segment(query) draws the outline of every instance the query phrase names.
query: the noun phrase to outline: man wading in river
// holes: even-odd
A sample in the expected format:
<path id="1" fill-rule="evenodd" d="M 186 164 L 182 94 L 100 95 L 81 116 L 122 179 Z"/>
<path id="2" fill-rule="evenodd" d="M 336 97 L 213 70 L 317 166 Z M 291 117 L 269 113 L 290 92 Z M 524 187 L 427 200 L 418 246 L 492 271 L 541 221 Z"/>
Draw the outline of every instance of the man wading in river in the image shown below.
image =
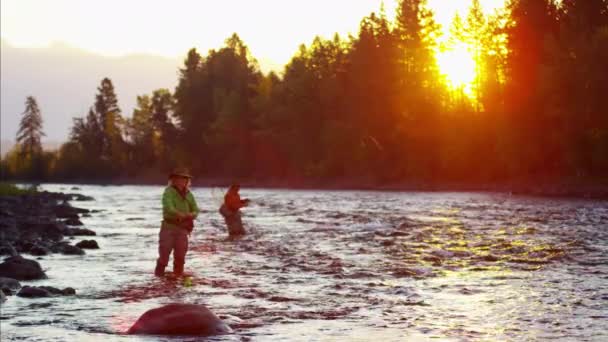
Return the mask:
<path id="1" fill-rule="evenodd" d="M 163 215 L 163 220 L 161 224 L 161 230 L 159 234 L 159 257 L 156 264 L 155 273 L 156 276 L 163 276 L 171 253 L 173 250 L 173 271 L 175 275 L 182 275 L 184 269 L 185 257 L 188 247 L 188 238 L 193 229 L 193 223 L 199 211 L 197 204 L 192 194 L 189 189 L 192 177 L 189 173 L 189 170 L 184 168 L 176 168 L 169 176 L 169 184 L 165 189 L 162 197 Z"/>
<path id="2" fill-rule="evenodd" d="M 241 199 L 239 194 L 240 186 L 237 184 L 232 184 L 228 190 L 224 198 L 224 202 L 219 211 L 224 218 L 227 226 L 230 237 L 234 237 L 244 235 L 245 233 L 242 222 L 240 208 L 247 206 L 250 202 L 249 199 Z"/>

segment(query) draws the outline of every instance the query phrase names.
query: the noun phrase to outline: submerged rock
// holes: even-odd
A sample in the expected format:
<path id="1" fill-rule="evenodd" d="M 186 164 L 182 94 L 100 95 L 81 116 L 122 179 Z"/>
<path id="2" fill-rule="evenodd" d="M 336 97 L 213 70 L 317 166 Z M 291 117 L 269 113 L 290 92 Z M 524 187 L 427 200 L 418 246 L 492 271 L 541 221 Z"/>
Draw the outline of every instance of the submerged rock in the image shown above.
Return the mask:
<path id="1" fill-rule="evenodd" d="M 75 291 L 73 288 L 69 287 L 62 290 L 53 287 L 47 286 L 34 287 L 30 286 L 25 286 L 18 292 L 17 296 L 21 297 L 32 298 L 43 297 L 60 296 L 75 295 Z"/>
<path id="2" fill-rule="evenodd" d="M 93 197 L 80 194 L 69 194 L 71 200 L 76 201 L 93 201 L 94 199 Z"/>
<path id="3" fill-rule="evenodd" d="M 69 228 L 67 231 L 67 235 L 76 236 L 94 236 L 97 234 L 93 231 L 85 228 Z"/>
<path id="4" fill-rule="evenodd" d="M 81 226 L 84 224 L 77 218 L 68 218 L 68 219 L 64 221 L 64 223 L 70 226 Z"/>
<path id="5" fill-rule="evenodd" d="M 0 277 L 0 288 L 4 288 L 13 289 L 15 290 L 21 288 L 21 285 L 18 280 L 11 278 L 4 277 Z"/>
<path id="6" fill-rule="evenodd" d="M 100 248 L 98 244 L 95 240 L 84 240 L 76 244 L 76 247 L 83 249 L 98 249 Z"/>
<path id="7" fill-rule="evenodd" d="M 63 203 L 57 205 L 52 208 L 53 212 L 56 216 L 58 218 L 72 219 L 73 218 L 78 219 L 80 214 L 87 213 L 91 212 L 87 209 L 79 208 L 71 206 L 67 203 Z"/>
<path id="8" fill-rule="evenodd" d="M 14 256 L 8 258 L 2 263 L 0 265 L 0 277 L 5 277 L 12 278 L 18 280 L 27 280 L 46 279 L 47 277 L 41 267 L 39 263 L 33 260 L 23 258 L 22 256 Z"/>
<path id="9" fill-rule="evenodd" d="M 143 314 L 127 332 L 129 334 L 173 335 L 188 335 L 205 336 L 227 334 L 232 332 L 231 328 L 205 306 L 192 304 L 170 304 L 159 308 L 149 310 Z"/>
<path id="10" fill-rule="evenodd" d="M 29 253 L 34 256 L 42 256 L 50 254 L 52 252 L 47 248 L 43 246 L 35 245 L 29 250 Z"/>
<path id="11" fill-rule="evenodd" d="M 84 255 L 85 253 L 82 249 L 76 246 L 70 245 L 69 242 L 61 242 L 51 247 L 51 250 L 56 253 L 60 253 L 66 255 Z"/>

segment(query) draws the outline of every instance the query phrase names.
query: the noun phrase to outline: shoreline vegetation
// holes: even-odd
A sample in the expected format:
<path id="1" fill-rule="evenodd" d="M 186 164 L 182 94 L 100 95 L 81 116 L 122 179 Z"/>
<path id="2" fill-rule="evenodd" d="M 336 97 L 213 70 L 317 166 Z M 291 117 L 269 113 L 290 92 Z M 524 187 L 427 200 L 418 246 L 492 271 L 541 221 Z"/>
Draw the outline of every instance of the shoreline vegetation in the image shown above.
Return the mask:
<path id="1" fill-rule="evenodd" d="M 16 147 L 0 162 L 0 179 L 10 181 L 165 184 L 164 174 L 176 166 L 189 166 L 198 184 L 225 184 L 236 181 L 247 187 L 456 191 L 495 191 L 541 195 L 603 198 L 608 186 L 608 118 L 604 94 L 608 94 L 608 16 L 605 0 L 511 0 L 505 11 L 485 15 L 478 0 L 474 0 L 466 16 L 455 18 L 451 28 L 455 42 L 442 42 L 438 39 L 439 29 L 425 0 L 400 0 L 394 19 L 379 11 L 361 19 L 359 33 L 347 37 L 317 38 L 309 45 L 302 45 L 280 73 L 263 74 L 244 41 L 235 32 L 221 47 L 202 54 L 191 48 L 179 71 L 176 89 L 159 89 L 137 97 L 137 105 L 132 113 L 122 113 L 112 80 L 102 78 L 89 110 L 73 120 L 69 140 L 55 152 L 42 150 L 43 112 L 33 96 L 27 97 Z M 438 66 L 438 52 L 460 49 L 475 53 L 475 81 L 455 87 Z"/>
<path id="2" fill-rule="evenodd" d="M 478 184 L 429 182 L 407 183 L 383 183 L 361 180 L 318 181 L 296 180 L 276 180 L 272 181 L 249 179 L 242 179 L 237 182 L 245 189 L 272 189 L 295 190 L 340 191 L 376 191 L 399 192 L 492 192 L 513 195 L 520 195 L 540 197 L 558 197 L 582 199 L 608 200 L 608 182 L 562 183 L 539 183 L 533 184 L 512 182 L 503 184 L 492 183 Z M 118 186 L 141 185 L 155 185 L 162 186 L 166 185 L 164 176 L 146 178 L 137 178 L 130 179 L 126 178 L 109 181 L 88 181 L 82 180 L 70 182 L 48 182 L 55 184 L 63 184 L 67 186 L 90 185 L 111 185 Z M 236 180 L 232 178 L 194 178 L 193 187 L 220 188 L 226 188 Z"/>

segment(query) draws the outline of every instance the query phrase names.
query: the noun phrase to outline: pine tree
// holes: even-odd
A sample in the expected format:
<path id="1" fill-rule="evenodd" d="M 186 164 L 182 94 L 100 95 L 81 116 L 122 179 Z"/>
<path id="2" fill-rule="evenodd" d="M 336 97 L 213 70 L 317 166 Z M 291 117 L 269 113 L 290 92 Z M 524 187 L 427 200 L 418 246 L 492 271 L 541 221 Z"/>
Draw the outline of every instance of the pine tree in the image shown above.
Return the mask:
<path id="1" fill-rule="evenodd" d="M 102 154 L 102 158 L 111 159 L 115 160 L 119 158 L 123 144 L 122 131 L 124 122 L 112 82 L 109 78 L 104 78 L 98 88 L 94 109 L 102 133 L 101 138 Z"/>
<path id="2" fill-rule="evenodd" d="M 16 139 L 17 143 L 21 146 L 23 155 L 31 157 L 42 152 L 41 137 L 45 135 L 42 130 L 42 120 L 41 113 L 35 98 L 31 96 L 28 96 L 25 103 L 26 107 L 25 111 L 22 113 L 23 117 L 22 117 Z"/>

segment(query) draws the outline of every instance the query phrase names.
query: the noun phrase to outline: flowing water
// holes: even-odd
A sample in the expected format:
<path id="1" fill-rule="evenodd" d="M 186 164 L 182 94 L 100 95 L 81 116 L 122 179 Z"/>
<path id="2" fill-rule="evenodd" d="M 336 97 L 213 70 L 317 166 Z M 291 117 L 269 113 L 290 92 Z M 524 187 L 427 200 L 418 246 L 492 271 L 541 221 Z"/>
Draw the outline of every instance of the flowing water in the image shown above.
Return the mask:
<path id="1" fill-rule="evenodd" d="M 1 341 L 203 341 L 483 341 L 510 340 L 608 341 L 608 202 L 565 199 L 548 199 L 488 193 L 439 193 L 257 190 L 243 189 L 241 195 L 252 199 L 251 207 L 245 208 L 243 220 L 250 234 L 239 240 L 228 240 L 223 221 L 217 210 L 223 198 L 222 189 L 193 188 L 201 210 L 190 244 L 186 267 L 190 281 L 154 278 L 153 273 L 156 258 L 163 186 L 89 186 L 43 185 L 44 190 L 78 193 L 93 196 L 96 201 L 72 203 L 76 206 L 94 210 L 91 216 L 81 218 L 86 227 L 96 231 L 100 250 L 88 250 L 85 256 L 49 255 L 39 260 L 50 279 L 21 284 L 76 288 L 77 296 L 30 299 L 11 296 L 1 307 Z M 234 328 L 234 334 L 210 338 L 171 338 L 159 336 L 130 336 L 123 334 L 144 311 L 172 302 L 205 304 Z"/>

